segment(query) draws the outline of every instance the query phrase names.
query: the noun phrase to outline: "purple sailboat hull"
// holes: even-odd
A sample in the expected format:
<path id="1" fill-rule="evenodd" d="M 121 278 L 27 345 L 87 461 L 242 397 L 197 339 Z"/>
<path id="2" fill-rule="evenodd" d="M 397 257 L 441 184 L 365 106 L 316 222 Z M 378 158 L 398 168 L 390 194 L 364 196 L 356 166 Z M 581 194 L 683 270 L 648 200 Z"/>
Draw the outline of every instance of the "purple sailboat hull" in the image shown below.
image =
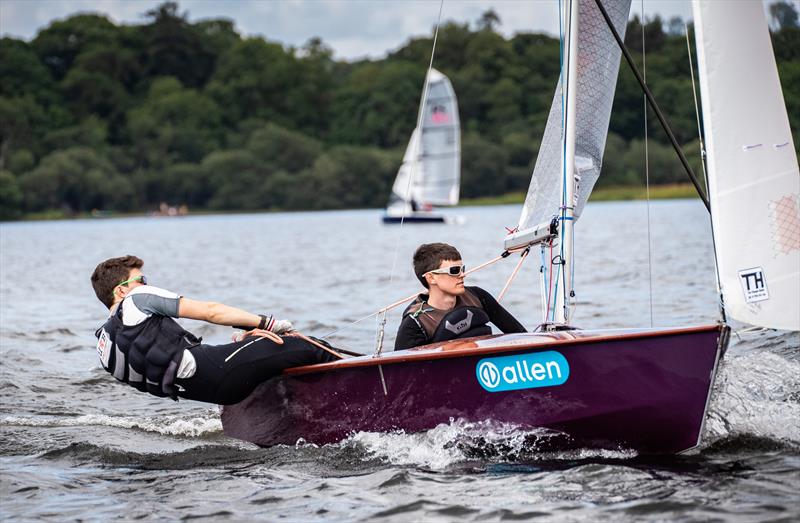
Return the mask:
<path id="1" fill-rule="evenodd" d="M 222 422 L 226 435 L 265 446 L 296 443 L 298 439 L 317 444 L 335 443 L 355 432 L 424 431 L 455 418 L 471 422 L 491 420 L 527 428 L 541 427 L 566 433 L 573 442 L 596 447 L 633 449 L 645 453 L 677 453 L 698 445 L 717 364 L 726 347 L 728 327 L 720 325 L 667 330 L 581 331 L 503 335 L 454 341 L 385 354 L 379 358 L 359 357 L 326 364 L 292 369 L 258 387 L 245 401 L 222 408 Z"/>

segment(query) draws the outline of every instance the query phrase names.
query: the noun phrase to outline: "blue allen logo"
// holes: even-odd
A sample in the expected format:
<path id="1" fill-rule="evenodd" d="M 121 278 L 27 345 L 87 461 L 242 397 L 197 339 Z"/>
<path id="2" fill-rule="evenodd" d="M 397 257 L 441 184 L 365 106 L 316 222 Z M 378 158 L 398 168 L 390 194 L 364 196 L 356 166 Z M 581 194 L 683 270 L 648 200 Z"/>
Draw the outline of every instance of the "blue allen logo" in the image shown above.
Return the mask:
<path id="1" fill-rule="evenodd" d="M 563 355 L 554 351 L 547 351 L 534 353 L 490 358 L 485 358 L 479 361 L 476 368 L 476 375 L 479 383 L 486 391 L 495 392 L 561 385 L 566 382 L 569 376 L 569 364 Z"/>

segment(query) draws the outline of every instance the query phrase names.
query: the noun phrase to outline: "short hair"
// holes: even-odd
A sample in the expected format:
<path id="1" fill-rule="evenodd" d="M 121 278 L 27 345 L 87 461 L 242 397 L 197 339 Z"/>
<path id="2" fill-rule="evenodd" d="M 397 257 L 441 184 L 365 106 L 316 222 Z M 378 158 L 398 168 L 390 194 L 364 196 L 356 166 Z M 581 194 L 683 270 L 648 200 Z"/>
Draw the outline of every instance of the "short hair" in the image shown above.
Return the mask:
<path id="1" fill-rule="evenodd" d="M 423 244 L 418 247 L 413 256 L 413 263 L 415 274 L 418 279 L 427 290 L 429 286 L 424 276 L 425 273 L 439 268 L 443 261 L 455 261 L 462 260 L 462 256 L 456 248 L 446 243 L 432 243 L 428 244 Z"/>
<path id="2" fill-rule="evenodd" d="M 113 305 L 114 299 L 113 291 L 122 282 L 127 280 L 132 269 L 141 269 L 144 262 L 138 257 L 131 255 L 121 257 L 111 258 L 106 260 L 97 265 L 91 277 L 91 282 L 97 297 L 105 306 L 109 308 Z"/>

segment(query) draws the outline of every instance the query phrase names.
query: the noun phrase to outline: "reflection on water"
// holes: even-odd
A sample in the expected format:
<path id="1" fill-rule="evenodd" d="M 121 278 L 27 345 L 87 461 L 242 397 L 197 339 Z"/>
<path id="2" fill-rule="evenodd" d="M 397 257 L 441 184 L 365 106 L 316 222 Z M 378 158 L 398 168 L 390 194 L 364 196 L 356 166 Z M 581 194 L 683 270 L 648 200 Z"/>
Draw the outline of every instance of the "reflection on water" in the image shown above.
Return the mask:
<path id="1" fill-rule="evenodd" d="M 193 298 L 215 300 L 288 319 L 307 333 L 319 335 L 341 328 L 331 341 L 362 353 L 374 350 L 375 319 L 348 324 L 419 288 L 410 266 L 413 249 L 422 242 L 445 241 L 458 246 L 470 267 L 499 255 L 505 227 L 517 223 L 518 206 L 459 208 L 464 225 L 383 226 L 378 211 L 360 211 L 16 223 L 0 225 L 0 510 L 8 519 L 162 518 L 349 520 L 381 518 L 389 521 L 530 519 L 538 515 L 570 519 L 797 519 L 800 456 L 800 341 L 797 334 L 757 332 L 734 337 L 720 374 L 703 447 L 690 456 L 651 459 L 622 450 L 567 449 L 543 431 L 453 421 L 422 434 L 357 434 L 339 445 L 259 448 L 223 437 L 217 407 L 186 401 L 175 403 L 146 395 L 116 383 L 97 365 L 93 334 L 105 314 L 88 281 L 95 264 L 108 257 L 134 253 L 146 260 L 144 271 L 153 283 Z M 648 327 L 667 326 L 715 322 L 718 318 L 708 218 L 699 201 L 651 202 L 652 264 L 649 260 L 644 203 L 590 203 L 576 228 L 576 307 L 573 324 L 587 328 Z M 527 327 L 541 320 L 537 256 L 530 256 L 503 302 Z M 470 282 L 497 294 L 516 263 L 508 259 L 470 277 Z M 186 326 L 212 343 L 228 340 L 230 329 L 186 321 Z M 386 343 L 391 347 L 401 310 L 390 312 Z"/>

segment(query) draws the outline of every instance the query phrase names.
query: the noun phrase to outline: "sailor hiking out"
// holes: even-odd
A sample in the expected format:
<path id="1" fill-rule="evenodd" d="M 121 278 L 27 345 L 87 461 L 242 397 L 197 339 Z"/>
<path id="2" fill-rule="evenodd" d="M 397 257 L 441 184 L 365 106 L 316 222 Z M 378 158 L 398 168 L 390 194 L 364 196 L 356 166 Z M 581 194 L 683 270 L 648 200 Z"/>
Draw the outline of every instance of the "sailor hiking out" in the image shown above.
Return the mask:
<path id="1" fill-rule="evenodd" d="M 241 402 L 262 382 L 281 373 L 286 368 L 332 361 L 334 356 L 303 339 L 291 335 L 293 328 L 290 322 L 263 315 L 258 315 L 219 303 L 191 300 L 169 291 L 150 285 L 141 270 L 144 261 L 134 256 L 126 256 L 106 260 L 98 265 L 91 277 L 93 287 L 98 298 L 112 313 L 96 333 L 98 353 L 103 367 L 116 378 L 142 391 L 161 397 L 182 398 L 223 405 Z M 173 318 L 185 318 L 201 320 L 220 325 L 236 326 L 248 331 L 235 337 L 233 343 L 218 346 L 204 345 L 202 340 L 180 326 Z"/>

